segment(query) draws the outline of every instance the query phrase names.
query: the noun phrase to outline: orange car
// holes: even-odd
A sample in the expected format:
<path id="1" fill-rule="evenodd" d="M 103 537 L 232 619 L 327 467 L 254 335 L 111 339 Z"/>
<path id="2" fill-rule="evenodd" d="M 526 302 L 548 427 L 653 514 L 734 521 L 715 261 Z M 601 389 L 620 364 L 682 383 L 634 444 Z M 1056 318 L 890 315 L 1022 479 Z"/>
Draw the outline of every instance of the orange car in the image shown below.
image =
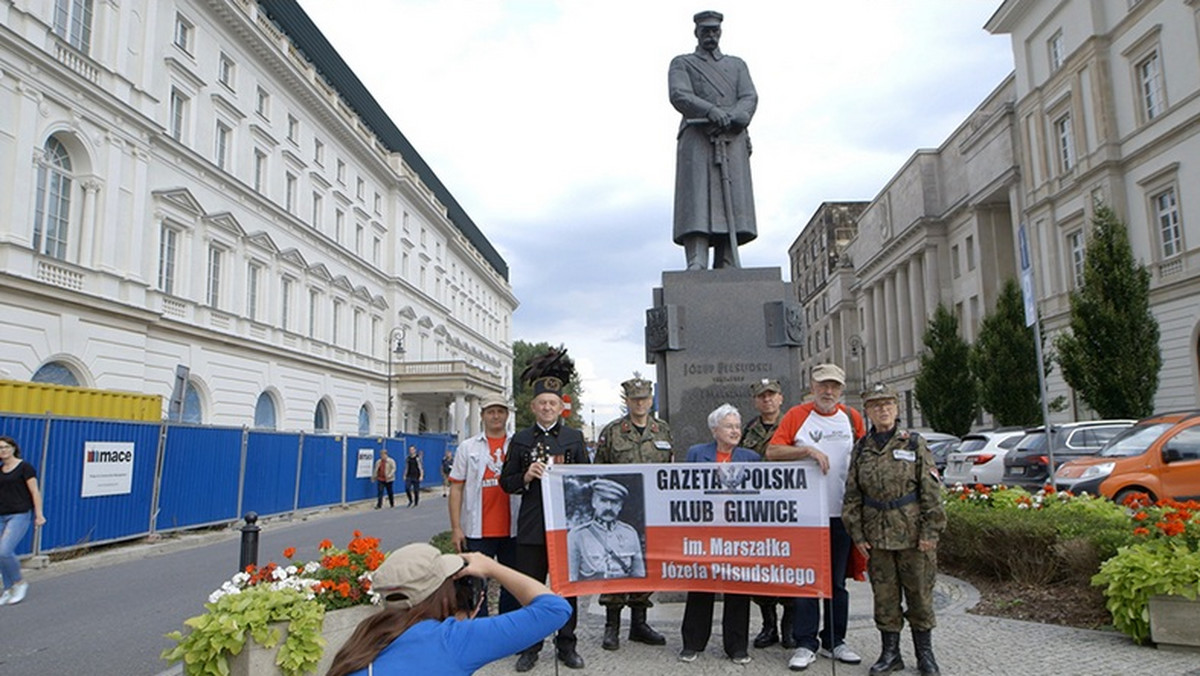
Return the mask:
<path id="1" fill-rule="evenodd" d="M 1142 420 L 1109 441 L 1096 456 L 1076 459 L 1063 464 L 1054 476 L 1059 489 L 1079 493 L 1100 494 L 1120 502 L 1131 492 L 1148 493 L 1153 501 L 1167 497 L 1181 500 L 1200 499 L 1200 410 L 1155 415 Z"/>

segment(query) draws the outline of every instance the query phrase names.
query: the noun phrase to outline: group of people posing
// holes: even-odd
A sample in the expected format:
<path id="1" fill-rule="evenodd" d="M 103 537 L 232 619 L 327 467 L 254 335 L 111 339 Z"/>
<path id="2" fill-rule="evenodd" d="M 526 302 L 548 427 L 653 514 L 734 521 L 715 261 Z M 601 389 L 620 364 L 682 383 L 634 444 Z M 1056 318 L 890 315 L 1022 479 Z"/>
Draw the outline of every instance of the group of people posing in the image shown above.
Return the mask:
<path id="1" fill-rule="evenodd" d="M 936 466 L 921 436 L 898 427 L 898 396 L 882 384 L 862 393 L 866 418 L 841 402 L 846 378 L 840 366 L 825 364 L 813 368 L 810 399 L 784 412 L 781 383 L 767 378 L 749 386 L 757 416 L 745 423 L 736 407 L 725 403 L 707 417 L 713 441 L 691 447 L 681 459 L 673 448 L 669 424 L 651 414 L 653 384 L 638 376 L 622 384 L 627 414 L 605 426 L 597 438 L 594 463 L 633 463 L 793 461 L 809 463 L 827 477 L 833 594 L 831 599 L 724 596 L 722 628 L 724 654 L 736 664 L 751 662 L 748 647 L 764 648 L 779 643 L 794 651 L 788 663 L 790 670 L 803 671 L 821 657 L 856 665 L 863 660 L 846 642 L 849 601 L 845 579 L 864 563 L 872 584 L 875 622 L 881 636 L 881 651 L 869 674 L 884 674 L 903 669 L 899 635 L 906 619 L 911 627 L 919 672 L 924 676 L 939 674 L 931 643 L 937 539 L 945 524 Z M 438 558 L 422 548 L 422 565 L 394 553 L 376 575 L 375 588 L 389 600 L 394 589 L 412 609 L 397 611 L 406 628 L 421 619 L 438 620 L 454 641 L 429 642 L 427 633 L 399 632 L 353 638 L 346 648 L 359 656 L 354 668 L 330 674 L 364 673 L 402 645 L 423 656 L 404 665 L 438 664 L 438 673 L 469 673 L 488 661 L 517 653 L 516 672 L 529 671 L 537 663 L 544 638 L 555 632 L 555 654 L 564 666 L 579 670 L 585 664 L 576 647 L 577 600 L 559 598 L 543 585 L 549 569 L 542 501 L 542 479 L 551 464 L 590 462 L 582 432 L 563 424 L 563 376 L 547 376 L 532 381 L 534 425 L 507 436 L 510 405 L 500 398 L 483 402 L 483 432 L 459 445 L 450 470 L 449 514 L 453 544 L 461 555 Z M 630 607 L 627 640 L 661 646 L 667 639 L 647 623 L 651 593 L 601 594 L 605 615 L 602 649 L 619 650 L 623 608 Z M 711 634 L 715 594 L 689 591 L 682 624 L 680 660 L 691 663 L 704 653 Z M 605 561 L 606 556 L 619 557 L 624 530 L 615 518 L 592 520 L 585 544 L 596 540 L 595 556 L 579 570 L 626 570 L 626 561 Z M 487 603 L 479 601 L 487 576 L 502 583 L 497 616 L 488 617 Z M 435 602 L 414 601 L 411 577 L 442 591 Z M 593 488 L 593 505 L 614 500 L 619 512 L 620 484 L 609 493 Z M 759 606 L 764 624 L 752 641 L 749 629 L 751 602 Z M 486 650 L 468 639 L 470 631 L 486 633 Z"/>

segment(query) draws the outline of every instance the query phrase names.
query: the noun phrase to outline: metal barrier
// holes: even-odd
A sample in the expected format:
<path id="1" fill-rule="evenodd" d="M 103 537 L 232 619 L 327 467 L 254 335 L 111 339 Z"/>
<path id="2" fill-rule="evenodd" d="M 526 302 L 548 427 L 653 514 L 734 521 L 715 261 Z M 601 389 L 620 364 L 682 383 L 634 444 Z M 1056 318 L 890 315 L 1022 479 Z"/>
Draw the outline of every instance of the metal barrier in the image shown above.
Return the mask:
<path id="1" fill-rule="evenodd" d="M 169 423 L 153 423 L 7 414 L 0 416 L 0 434 L 17 439 L 24 460 L 37 470 L 48 523 L 28 533 L 17 548 L 18 555 L 42 554 L 146 536 L 152 533 L 229 523 L 252 511 L 264 516 L 375 499 L 371 469 L 383 446 L 402 468 L 408 445 L 416 445 L 423 455 L 427 486 L 440 480 L 439 465 L 446 448 L 454 448 L 452 435 L 409 435 L 394 438 L 315 435 Z"/>

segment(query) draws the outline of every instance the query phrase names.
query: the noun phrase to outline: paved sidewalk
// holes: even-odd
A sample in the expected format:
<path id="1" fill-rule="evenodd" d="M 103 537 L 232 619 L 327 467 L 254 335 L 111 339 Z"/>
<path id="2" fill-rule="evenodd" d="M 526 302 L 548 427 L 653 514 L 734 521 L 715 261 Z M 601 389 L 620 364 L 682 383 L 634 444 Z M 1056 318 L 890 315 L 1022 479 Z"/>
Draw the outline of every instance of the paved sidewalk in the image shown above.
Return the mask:
<path id="1" fill-rule="evenodd" d="M 1177 652 L 1137 646 L 1123 634 L 1070 628 L 968 614 L 966 610 L 978 603 L 978 593 L 971 585 L 947 576 L 939 576 L 936 588 L 939 627 L 934 631 L 934 645 L 942 675 L 965 676 L 978 674 L 1024 676 L 1032 674 L 1096 676 L 1150 674 L 1157 676 L 1200 676 L 1200 653 Z M 615 674 L 635 676 L 786 673 L 790 652 L 777 645 L 764 650 L 750 649 L 753 662 L 744 666 L 735 665 L 723 656 L 720 634 L 720 603 L 714 613 L 714 631 L 707 650 L 693 664 L 678 662 L 683 603 L 659 603 L 649 613 L 650 623 L 669 639 L 665 647 L 647 646 L 626 641 L 628 610 L 623 618 L 621 650 L 612 653 L 599 648 L 604 622 L 603 608 L 586 596 L 580 603 L 579 651 L 587 663 L 586 670 L 573 671 L 559 665 L 558 674 Z M 873 623 L 870 584 L 852 581 L 849 585 L 851 602 L 847 643 L 864 658 L 860 665 L 835 664 L 823 657 L 803 672 L 815 676 L 864 675 L 879 653 L 879 639 Z M 555 672 L 552 647 L 548 641 L 537 666 L 529 673 L 547 675 Z M 515 657 L 489 666 L 477 673 L 489 676 L 514 673 Z M 902 649 L 907 669 L 896 674 L 916 674 L 910 635 L 905 630 Z M 757 606 L 752 606 L 750 634 L 755 635 L 760 627 Z"/>

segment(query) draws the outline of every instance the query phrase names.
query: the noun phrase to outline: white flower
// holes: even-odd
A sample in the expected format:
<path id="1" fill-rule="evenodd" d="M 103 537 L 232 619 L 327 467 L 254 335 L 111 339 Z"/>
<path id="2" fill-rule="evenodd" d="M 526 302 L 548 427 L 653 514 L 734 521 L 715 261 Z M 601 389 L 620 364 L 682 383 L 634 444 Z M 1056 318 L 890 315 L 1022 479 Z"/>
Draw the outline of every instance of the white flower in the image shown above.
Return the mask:
<path id="1" fill-rule="evenodd" d="M 304 573 L 309 574 L 313 573 L 320 569 L 320 563 L 316 561 L 311 561 L 304 565 Z"/>

